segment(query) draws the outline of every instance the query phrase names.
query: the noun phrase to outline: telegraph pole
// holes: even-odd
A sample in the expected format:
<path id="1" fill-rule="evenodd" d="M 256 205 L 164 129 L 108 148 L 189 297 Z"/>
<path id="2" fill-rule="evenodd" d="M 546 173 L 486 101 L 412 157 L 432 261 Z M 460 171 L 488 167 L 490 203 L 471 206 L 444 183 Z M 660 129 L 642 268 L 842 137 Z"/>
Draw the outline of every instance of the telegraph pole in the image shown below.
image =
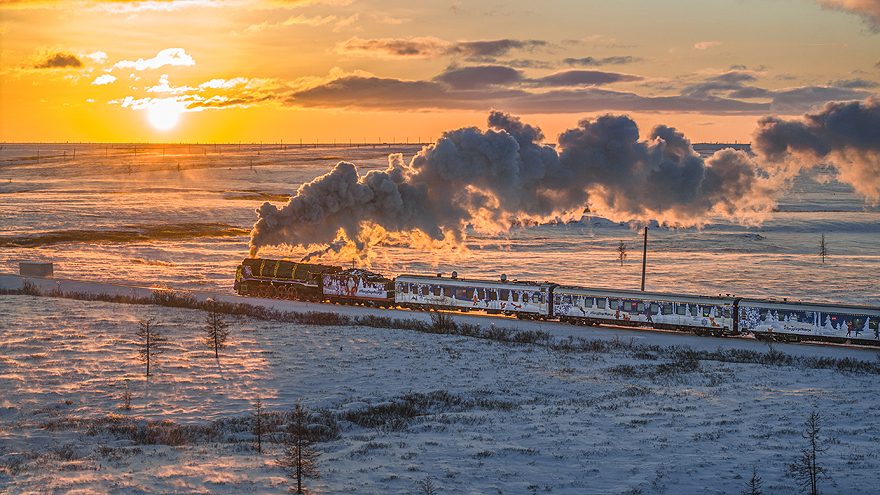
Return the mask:
<path id="1" fill-rule="evenodd" d="M 647 224 L 644 229 L 644 236 L 643 259 L 642 273 L 641 286 L 641 291 L 645 291 L 646 264 L 646 256 L 648 233 L 648 229 Z"/>

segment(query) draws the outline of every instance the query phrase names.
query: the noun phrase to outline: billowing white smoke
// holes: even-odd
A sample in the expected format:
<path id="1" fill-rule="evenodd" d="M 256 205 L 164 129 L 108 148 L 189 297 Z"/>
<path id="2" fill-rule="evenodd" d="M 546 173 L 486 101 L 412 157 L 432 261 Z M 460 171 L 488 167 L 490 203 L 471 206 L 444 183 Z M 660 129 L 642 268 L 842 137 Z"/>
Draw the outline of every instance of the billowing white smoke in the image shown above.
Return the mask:
<path id="1" fill-rule="evenodd" d="M 656 221 L 669 226 L 701 225 L 715 213 L 742 220 L 771 209 L 776 193 L 769 180 L 760 177 L 746 153 L 727 149 L 704 161 L 680 132 L 664 126 L 656 127 L 647 141 L 641 141 L 636 123 L 624 116 L 604 116 L 593 122 L 582 120 L 577 127 L 561 134 L 557 148 L 541 144 L 542 131 L 501 112 L 490 113 L 488 130 L 465 128 L 445 133 L 434 145 L 425 148 L 406 165 L 400 155 L 391 155 L 388 169 L 359 175 L 355 165 L 341 161 L 331 172 L 302 186 L 288 204 L 280 209 L 266 202 L 258 211 L 259 218 L 251 234 L 251 256 L 264 245 L 331 246 L 324 251 L 338 249 L 342 238 L 362 249 L 378 226 L 389 232 L 418 232 L 432 239 L 460 242 L 468 225 L 483 231 L 505 231 L 513 221 L 542 220 L 560 217 L 579 217 L 587 205 L 614 220 Z"/>
<path id="2" fill-rule="evenodd" d="M 753 135 L 755 141 L 753 148 L 761 158 L 762 166 L 780 176 L 791 176 L 798 173 L 802 168 L 822 164 L 833 164 L 837 172 L 837 180 L 850 184 L 876 206 L 880 200 L 880 101 L 870 96 L 865 102 L 830 102 L 818 113 L 804 115 L 803 120 L 787 121 L 772 116 L 759 120 L 759 127 Z"/>

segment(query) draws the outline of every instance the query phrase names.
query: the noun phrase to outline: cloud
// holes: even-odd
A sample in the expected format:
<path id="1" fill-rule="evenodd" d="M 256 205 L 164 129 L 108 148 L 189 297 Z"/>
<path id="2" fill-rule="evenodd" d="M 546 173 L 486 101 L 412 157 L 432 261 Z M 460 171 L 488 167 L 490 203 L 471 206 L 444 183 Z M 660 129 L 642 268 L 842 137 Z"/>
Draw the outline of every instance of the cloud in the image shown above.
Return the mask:
<path id="1" fill-rule="evenodd" d="M 496 86 L 516 84 L 522 82 L 524 79 L 522 72 L 505 66 L 477 66 L 475 67 L 453 68 L 434 78 L 435 81 L 443 82 L 455 90 L 484 88 L 490 86 Z"/>
<path id="2" fill-rule="evenodd" d="M 230 89 L 239 86 L 247 85 L 249 82 L 249 78 L 240 77 L 229 79 L 230 80 L 222 79 L 213 79 L 199 85 L 199 89 L 203 90 L 206 89 Z"/>
<path id="3" fill-rule="evenodd" d="M 31 57 L 31 68 L 38 69 L 76 69 L 84 67 L 84 63 L 75 55 L 69 52 L 41 50 Z"/>
<path id="4" fill-rule="evenodd" d="M 149 92 L 179 94 L 195 91 L 199 89 L 186 86 L 174 87 L 170 87 L 167 73 L 160 76 L 159 84 L 155 86 L 147 88 L 147 92 Z"/>
<path id="5" fill-rule="evenodd" d="M 85 57 L 90 58 L 93 62 L 98 63 L 103 63 L 108 59 L 107 54 L 102 51 L 98 51 L 85 55 Z"/>
<path id="6" fill-rule="evenodd" d="M 880 1 L 876 0 L 815 0 L 824 9 L 843 11 L 853 13 L 861 16 L 870 29 L 875 32 L 880 32 Z"/>
<path id="7" fill-rule="evenodd" d="M 711 41 L 707 42 L 701 42 L 697 43 L 694 45 L 694 49 L 702 50 L 706 50 L 708 48 L 719 45 L 722 43 L 720 42 L 714 41 Z"/>
<path id="8" fill-rule="evenodd" d="M 880 87 L 880 83 L 859 78 L 854 79 L 846 80 L 839 80 L 832 82 L 834 83 L 829 82 L 829 85 L 839 88 L 852 89 L 862 89 L 875 88 Z"/>
<path id="9" fill-rule="evenodd" d="M 873 96 L 862 101 L 828 102 L 820 112 L 806 114 L 799 120 L 786 120 L 771 116 L 760 119 L 758 128 L 753 135 L 754 141 L 753 148 L 767 165 L 776 165 L 776 172 L 792 177 L 802 168 L 828 163 L 834 164 L 837 172 L 837 180 L 852 185 L 856 191 L 872 201 L 875 206 L 880 202 L 880 138 L 880 101 Z"/>
<path id="10" fill-rule="evenodd" d="M 569 70 L 556 73 L 530 81 L 541 87 L 580 86 L 589 86 L 602 85 L 623 82 L 629 82 L 640 81 L 644 79 L 643 77 L 634 75 L 608 72 L 583 70 Z"/>
<path id="11" fill-rule="evenodd" d="M 138 71 L 161 68 L 166 65 L 177 66 L 192 66 L 196 64 L 191 56 L 187 54 L 183 48 L 167 48 L 159 52 L 155 57 L 145 60 L 141 58 L 135 62 L 123 60 L 114 64 L 113 68 L 133 68 Z"/>
<path id="12" fill-rule="evenodd" d="M 453 44 L 448 52 L 453 55 L 458 55 L 466 57 L 499 56 L 503 56 L 514 50 L 521 50 L 530 51 L 547 46 L 548 42 L 539 40 L 527 40 L 525 41 L 506 39 L 501 40 L 481 41 L 460 41 Z"/>
<path id="13" fill-rule="evenodd" d="M 537 40 L 528 40 L 524 41 L 507 39 L 483 41 L 461 41 L 452 43 L 434 37 L 366 39 L 353 37 L 345 41 L 337 43 L 334 52 L 341 54 L 352 54 L 385 58 L 437 58 L 450 56 L 470 58 L 503 56 L 514 50 L 532 51 L 546 46 L 548 42 Z"/>
<path id="14" fill-rule="evenodd" d="M 589 45 L 595 48 L 630 48 L 637 45 L 626 45 L 618 44 L 616 39 L 612 38 L 608 38 L 602 35 L 595 35 L 575 40 L 576 39 L 566 39 L 562 41 L 563 44 L 574 45 Z"/>
<path id="15" fill-rule="evenodd" d="M 114 82 L 117 78 L 109 74 L 104 74 L 97 77 L 91 84 L 94 85 L 106 85 Z"/>
<path id="16" fill-rule="evenodd" d="M 393 39 L 389 38 L 379 39 L 361 39 L 356 36 L 337 44 L 334 51 L 340 54 L 351 54 L 373 56 L 384 58 L 438 58 L 446 55 L 452 43 L 433 37 L 422 37 L 406 39 Z"/>
<path id="17" fill-rule="evenodd" d="M 640 62 L 644 59 L 639 57 L 625 56 L 614 56 L 597 59 L 592 57 L 578 58 L 565 58 L 562 62 L 567 65 L 574 66 L 591 66 L 614 65 L 621 65 Z"/>

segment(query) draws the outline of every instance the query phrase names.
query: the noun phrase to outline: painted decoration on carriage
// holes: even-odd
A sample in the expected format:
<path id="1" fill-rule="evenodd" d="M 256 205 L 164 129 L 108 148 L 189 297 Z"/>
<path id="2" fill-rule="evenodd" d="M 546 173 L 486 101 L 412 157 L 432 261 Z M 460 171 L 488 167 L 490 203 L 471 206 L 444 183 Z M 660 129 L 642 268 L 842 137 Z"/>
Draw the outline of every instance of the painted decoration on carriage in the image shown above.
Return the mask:
<path id="1" fill-rule="evenodd" d="M 385 284 L 381 282 L 370 282 L 361 277 L 349 275 L 335 275 L 323 275 L 323 292 L 325 296 L 330 297 L 356 298 L 365 299 L 385 299 L 389 296 Z"/>
<path id="2" fill-rule="evenodd" d="M 880 318 L 870 315 L 849 314 L 838 312 L 831 312 L 815 311 L 818 308 L 782 309 L 757 305 L 744 305 L 740 310 L 740 326 L 745 331 L 761 333 L 779 333 L 860 339 L 869 338 L 880 339 L 878 332 L 878 324 Z"/>
<path id="3" fill-rule="evenodd" d="M 396 303 L 411 304 L 442 308 L 454 308 L 464 310 L 478 310 L 503 313 L 543 315 L 547 314 L 547 305 L 546 296 L 542 292 L 542 287 L 534 283 L 518 282 L 500 282 L 476 280 L 437 279 L 426 277 L 400 276 L 396 284 L 395 295 Z"/>

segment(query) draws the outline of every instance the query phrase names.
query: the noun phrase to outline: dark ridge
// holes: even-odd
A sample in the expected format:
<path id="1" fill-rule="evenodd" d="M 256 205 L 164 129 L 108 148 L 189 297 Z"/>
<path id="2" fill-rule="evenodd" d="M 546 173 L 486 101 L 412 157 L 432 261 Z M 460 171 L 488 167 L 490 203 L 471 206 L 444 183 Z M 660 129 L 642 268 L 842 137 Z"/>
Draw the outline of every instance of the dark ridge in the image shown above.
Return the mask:
<path id="1" fill-rule="evenodd" d="M 114 242 L 118 243 L 143 242 L 155 240 L 179 239 L 205 237 L 234 237 L 249 234 L 249 230 L 241 229 L 227 224 L 217 223 L 186 223 L 182 224 L 164 224 L 129 226 L 116 229 L 104 230 L 87 230 L 83 229 L 56 231 L 25 235 L 0 237 L 0 247 L 36 247 L 70 243 L 81 243 Z"/>

